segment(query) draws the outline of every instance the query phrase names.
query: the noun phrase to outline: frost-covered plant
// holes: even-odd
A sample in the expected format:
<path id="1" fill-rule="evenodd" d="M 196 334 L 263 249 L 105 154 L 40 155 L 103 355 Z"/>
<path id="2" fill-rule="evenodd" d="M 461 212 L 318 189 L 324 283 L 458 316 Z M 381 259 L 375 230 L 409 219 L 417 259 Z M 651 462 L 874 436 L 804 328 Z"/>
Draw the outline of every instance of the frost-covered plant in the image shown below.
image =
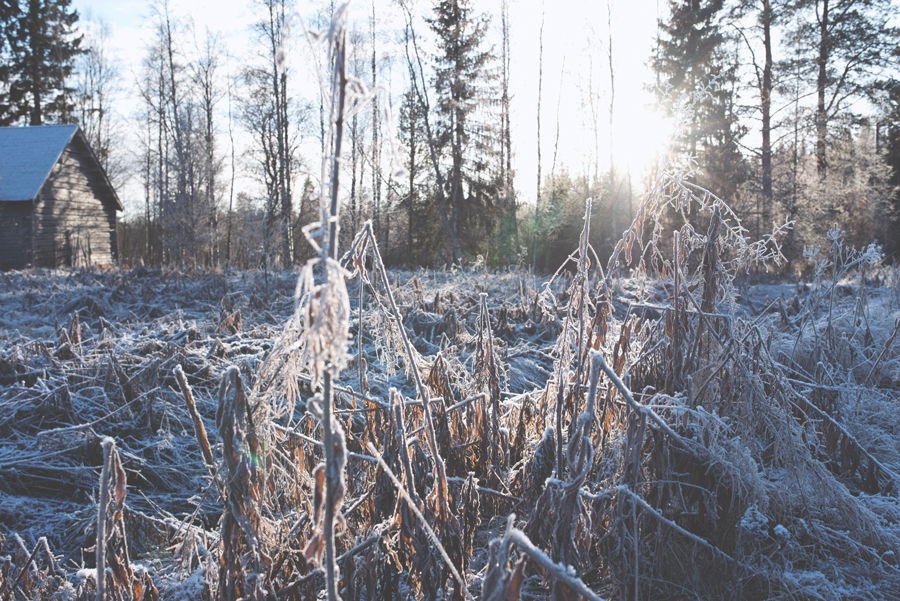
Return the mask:
<path id="1" fill-rule="evenodd" d="M 680 234 L 681 242 L 677 251 L 685 258 L 693 251 L 705 247 L 708 241 L 707 235 L 695 228 L 696 219 L 692 219 L 691 215 L 700 215 L 709 220 L 718 212 L 720 222 L 716 231 L 716 242 L 721 270 L 720 291 L 726 298 L 733 299 L 733 281 L 737 274 L 755 265 L 768 269 L 784 263 L 779 241 L 791 227 L 791 223 L 773 224 L 772 230 L 757 240 L 753 239 L 728 201 L 692 182 L 699 173 L 696 159 L 689 155 L 680 162 L 675 162 L 673 150 L 678 140 L 688 134 L 695 107 L 709 91 L 708 87 L 666 101 L 672 108 L 672 133 L 668 143 L 669 153 L 660 161 L 653 184 L 642 199 L 632 222 L 623 233 L 607 263 L 607 272 L 620 265 L 637 266 L 639 272 L 650 273 L 665 277 L 671 275 L 675 266 L 667 257 L 672 257 L 673 249 L 663 247 L 663 237 L 673 225 L 666 215 L 668 210 L 680 218 L 680 224 L 674 224 L 674 229 Z"/>
<path id="2" fill-rule="evenodd" d="M 884 256 L 880 244 L 872 243 L 862 250 L 854 248 L 844 242 L 846 232 L 835 222 L 825 235 L 831 245 L 827 254 L 820 254 L 822 250 L 821 245 L 804 247 L 803 256 L 812 262 L 814 269 L 814 289 L 806 301 L 807 310 L 801 323 L 795 351 L 803 334 L 805 324 L 809 323 L 812 329 L 814 338 L 818 340 L 818 333 L 815 323 L 815 316 L 821 304 L 827 299 L 828 303 L 828 311 L 826 331 L 826 338 L 829 348 L 834 348 L 834 316 L 835 300 L 839 284 L 855 270 L 859 271 L 862 276 L 859 281 L 864 284 L 865 279 L 864 274 L 866 269 L 876 266 L 882 261 Z"/>
<path id="3" fill-rule="evenodd" d="M 291 390 L 294 385 L 291 381 L 300 373 L 310 374 L 313 388 L 321 388 L 310 404 L 310 409 L 321 425 L 325 460 L 314 469 L 315 490 L 314 517 L 312 532 L 304 553 L 307 560 L 321 566 L 325 573 L 327 597 L 330 601 L 338 599 L 338 574 L 335 551 L 334 530 L 335 520 L 342 520 L 341 508 L 345 486 L 347 454 L 344 431 L 333 416 L 335 380 L 347 363 L 350 340 L 350 304 L 345 280 L 347 273 L 338 262 L 341 151 L 345 120 L 360 110 L 372 96 L 361 81 L 349 76 L 347 66 L 347 28 L 349 2 L 338 7 L 328 30 L 321 32 L 304 31 L 311 46 L 324 104 L 329 107 L 328 134 L 328 152 L 321 161 L 320 220 L 303 228 L 303 232 L 319 256 L 309 260 L 300 272 L 295 295 L 296 305 L 294 318 L 276 344 L 264 374 L 281 374 Z M 327 49 L 328 66 L 320 65 L 318 49 Z M 286 367 L 296 369 L 298 373 L 282 373 Z"/>
<path id="4" fill-rule="evenodd" d="M 350 303 L 345 280 L 346 272 L 334 258 L 326 257 L 323 262 L 319 259 L 311 259 L 302 269 L 297 281 L 295 318 L 299 322 L 295 326 L 300 335 L 294 347 L 301 357 L 301 363 L 314 378 L 313 385 L 317 385 L 328 369 L 338 374 L 345 366 L 348 358 L 350 315 Z M 324 275 L 320 284 L 315 284 L 314 268 L 320 264 L 324 266 Z"/>
<path id="5" fill-rule="evenodd" d="M 821 251 L 821 245 L 811 246 L 804 246 L 803 257 L 812 261 L 814 265 L 814 278 L 817 284 L 821 284 L 827 270 L 831 269 L 831 286 L 835 285 L 855 267 L 875 266 L 883 260 L 884 256 L 881 245 L 872 243 L 862 250 L 854 248 L 844 243 L 845 231 L 841 229 L 838 223 L 834 223 L 826 234 L 826 239 L 831 243 L 828 255 L 818 258 Z"/>
<path id="6" fill-rule="evenodd" d="M 324 282 L 319 290 L 309 289 L 312 272 L 312 263 L 305 268 L 308 305 L 305 309 L 307 322 L 316 330 L 303 332 L 300 342 L 317 377 L 322 376 L 321 412 L 319 416 L 326 461 L 316 468 L 317 492 L 315 531 L 306 552 L 307 557 L 319 563 L 323 552 L 327 595 L 329 601 L 337 601 L 339 578 L 336 561 L 334 535 L 334 519 L 339 517 L 345 483 L 346 448 L 341 427 L 333 422 L 333 382 L 343 366 L 349 341 L 349 303 L 343 273 L 337 262 L 339 231 L 339 185 L 341 169 L 341 150 L 344 122 L 358 94 L 352 92 L 348 104 L 348 89 L 355 90 L 348 79 L 346 51 L 347 47 L 346 14 L 349 7 L 347 3 L 340 7 L 328 33 L 330 68 L 331 66 L 330 89 L 325 89 L 325 78 L 320 76 L 323 96 L 330 106 L 329 138 L 332 142 L 333 154 L 322 161 L 323 190 L 320 196 L 321 218 L 319 233 L 324 241 L 321 250 L 321 260 L 325 265 Z M 319 374 L 318 369 L 323 368 L 325 373 Z M 298 305 L 298 312 L 305 308 Z M 326 181 L 329 187 L 326 194 Z"/>

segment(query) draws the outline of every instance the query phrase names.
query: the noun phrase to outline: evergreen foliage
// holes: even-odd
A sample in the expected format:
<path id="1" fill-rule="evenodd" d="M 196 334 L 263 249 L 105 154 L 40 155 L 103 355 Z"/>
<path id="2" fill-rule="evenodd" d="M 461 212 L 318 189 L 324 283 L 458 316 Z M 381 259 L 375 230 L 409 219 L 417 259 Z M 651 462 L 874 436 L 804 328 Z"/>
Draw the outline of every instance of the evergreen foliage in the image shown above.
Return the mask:
<path id="1" fill-rule="evenodd" d="M 406 171 L 403 186 L 403 194 L 400 201 L 405 220 L 404 253 L 408 267 L 438 263 L 440 256 L 433 251 L 438 245 L 442 244 L 438 200 L 428 191 L 432 181 L 428 178 L 427 138 L 423 122 L 425 108 L 411 88 L 404 93 L 399 110 L 398 137 L 405 150 L 403 165 Z"/>
<path id="2" fill-rule="evenodd" d="M 737 190 L 747 177 L 747 164 L 740 151 L 739 144 L 747 129 L 740 124 L 734 109 L 735 100 L 736 66 L 729 39 L 720 20 L 725 16 L 723 0 L 704 2 L 700 0 L 684 0 L 671 3 L 669 20 L 660 24 L 661 34 L 657 40 L 658 52 L 651 60 L 651 65 L 661 82 L 669 82 L 658 91 L 665 105 L 671 108 L 673 101 L 685 94 L 696 96 L 693 106 L 693 120 L 684 139 L 675 150 L 681 160 L 695 159 L 700 170 L 699 184 L 727 198 L 733 198 Z"/>
<path id="3" fill-rule="evenodd" d="M 484 243 L 493 232 L 496 220 L 494 208 L 500 188 L 495 176 L 498 140 L 481 113 L 492 93 L 490 65 L 495 56 L 483 48 L 489 22 L 486 16 L 474 14 L 473 8 L 467 0 L 443 0 L 434 7 L 434 16 L 427 20 L 437 39 L 438 50 L 435 59 L 435 75 L 433 83 L 436 94 L 437 144 L 449 154 L 451 164 L 445 180 L 446 193 L 450 206 L 450 227 L 469 255 L 484 249 Z"/>
<path id="4" fill-rule="evenodd" d="M 0 69 L 0 125 L 14 125 L 26 120 L 31 125 L 39 125 L 49 122 L 67 123 L 71 121 L 74 104 L 74 91 L 69 80 L 73 72 L 76 57 L 82 52 L 81 46 L 82 36 L 77 34 L 76 27 L 79 15 L 71 6 L 71 0 L 28 0 L 24 2 L 4 2 L 0 14 L 0 27 L 4 36 L 2 51 L 4 55 Z"/>
<path id="5" fill-rule="evenodd" d="M 530 99 L 513 98 L 522 82 L 510 81 L 510 8 L 501 2 L 495 25 L 473 0 L 438 0 L 428 6 L 397 3 L 406 16 L 406 60 L 410 75 L 409 90 L 391 98 L 391 51 L 381 48 L 389 28 L 373 0 L 364 30 L 357 22 L 348 32 L 348 53 L 354 98 L 379 96 L 368 112 L 352 112 L 342 158 L 350 167 L 341 199 L 348 211 L 347 238 L 370 218 L 387 262 L 405 266 L 465 265 L 474 261 L 504 268 L 527 260 L 540 269 L 556 264 L 581 228 L 583 198 L 595 199 L 589 241 L 605 262 L 660 165 L 691 176 L 692 182 L 728 199 L 755 238 L 786 220 L 796 223 L 780 244 L 789 259 L 799 259 L 804 245 L 820 243 L 822 221 L 843 220 L 855 244 L 868 234 L 883 244 L 890 258 L 898 253 L 899 175 L 896 4 L 888 0 L 674 0 L 668 2 L 650 61 L 663 107 L 677 112 L 679 103 L 688 103 L 692 118 L 674 144 L 675 161 L 628 169 L 611 137 L 622 111 L 612 112 L 620 79 L 613 58 L 614 27 L 608 5 L 608 41 L 589 22 L 587 51 L 573 84 L 581 91 L 582 124 L 593 136 L 583 165 L 559 162 L 559 105 L 550 177 L 538 164 L 536 206 L 523 210 L 514 184 L 513 143 L 530 133 L 521 118 Z M 326 98 L 302 86 L 303 70 L 292 49 L 291 19 L 297 8 L 288 0 L 261 0 L 255 4 L 254 55 L 238 73 L 225 74 L 219 58 L 225 47 L 189 48 L 190 23 L 159 4 L 137 92 L 141 97 L 141 124 L 126 124 L 110 95 L 125 75 L 103 51 L 103 36 L 82 38 L 72 0 L 13 0 L 0 3 L 0 126 L 78 121 L 112 177 L 123 180 L 139 171 L 142 184 L 142 261 L 255 265 L 262 261 L 287 266 L 310 254 L 300 230 L 316 220 L 309 172 L 308 135 L 315 133 L 325 154 Z M 225 77 L 239 75 L 228 89 L 228 138 L 250 140 L 246 154 L 232 150 L 230 184 L 225 182 L 223 145 Z M 234 199 L 240 191 L 262 206 L 264 236 L 240 224 Z M 610 164 L 601 170 L 601 107 L 609 101 Z M 117 142 L 128 132 L 140 132 L 140 160 L 133 163 Z M 319 2 L 312 24 L 326 32 L 337 7 Z M 248 235 L 248 257 L 234 257 L 230 251 L 235 232 Z M 259 184 L 255 190 L 234 190 L 243 174 Z M 320 105 L 317 128 L 308 123 L 313 101 Z M 706 227 L 696 215 L 689 218 L 693 227 Z M 543 53 L 534 70 L 541 80 Z M 388 164 L 402 169 L 387 178 Z M 395 121 L 381 110 L 393 106 Z"/>

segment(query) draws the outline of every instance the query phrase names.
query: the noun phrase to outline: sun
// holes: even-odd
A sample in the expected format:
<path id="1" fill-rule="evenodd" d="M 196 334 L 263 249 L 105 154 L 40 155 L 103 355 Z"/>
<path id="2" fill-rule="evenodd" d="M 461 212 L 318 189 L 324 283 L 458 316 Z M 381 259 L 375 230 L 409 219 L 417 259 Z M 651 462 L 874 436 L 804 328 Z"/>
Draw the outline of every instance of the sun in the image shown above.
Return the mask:
<path id="1" fill-rule="evenodd" d="M 662 113 L 652 107 L 648 98 L 643 101 L 622 103 L 619 116 L 614 119 L 614 148 L 617 170 L 629 169 L 633 172 L 639 172 L 658 162 L 665 154 L 670 143 L 672 124 Z"/>

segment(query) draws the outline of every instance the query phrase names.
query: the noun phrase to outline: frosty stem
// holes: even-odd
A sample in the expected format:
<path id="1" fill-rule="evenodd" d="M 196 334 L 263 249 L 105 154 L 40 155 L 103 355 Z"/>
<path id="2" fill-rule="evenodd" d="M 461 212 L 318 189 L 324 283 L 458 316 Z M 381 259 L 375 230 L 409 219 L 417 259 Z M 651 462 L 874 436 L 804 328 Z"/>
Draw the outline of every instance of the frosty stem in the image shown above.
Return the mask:
<path id="1" fill-rule="evenodd" d="M 102 443 L 104 458 L 101 474 L 97 529 L 96 552 L 97 592 L 96 601 L 104 601 L 105 597 L 106 543 L 106 533 L 107 511 L 110 499 L 109 481 L 110 477 L 110 468 L 115 447 L 115 442 L 110 438 L 105 438 Z"/>
<path id="2" fill-rule="evenodd" d="M 577 348 L 578 365 L 574 382 L 580 386 L 582 366 L 581 362 L 585 323 L 584 315 L 586 294 L 589 239 L 592 198 L 587 198 L 586 203 L 584 225 L 580 240 L 578 269 L 576 277 L 576 284 L 579 288 L 577 315 L 579 320 L 579 326 Z M 556 463 L 557 477 L 563 480 L 565 467 L 563 452 L 563 423 L 566 383 L 565 366 L 568 359 L 567 346 L 560 349 L 560 360 L 558 376 L 557 404 L 555 409 L 556 417 Z M 561 340 L 568 346 L 568 329 L 572 318 L 571 301 L 567 309 L 567 316 Z"/>
<path id="3" fill-rule="evenodd" d="M 441 474 L 443 481 L 443 462 L 438 452 L 435 430 L 432 417 L 430 404 L 432 400 L 427 389 L 423 383 L 414 357 L 412 345 L 405 331 L 401 315 L 395 301 L 389 282 L 388 276 L 372 230 L 371 221 L 364 225 L 372 249 L 376 266 L 385 286 L 386 292 L 389 302 L 391 315 L 395 321 L 406 351 L 409 368 L 413 375 L 417 390 L 423 402 L 428 445 L 437 469 Z"/>
<path id="4" fill-rule="evenodd" d="M 555 578 L 586 599 L 593 601 L 604 601 L 595 593 L 569 568 L 553 561 L 545 552 L 533 544 L 526 534 L 518 529 L 512 527 L 509 531 L 509 539 L 524 553 L 547 573 L 552 574 Z"/>
<path id="5" fill-rule="evenodd" d="M 396 488 L 418 520 L 420 524 L 439 552 L 452 576 L 460 586 L 467 601 L 474 601 L 472 596 L 467 587 L 465 581 L 461 576 L 441 543 L 439 538 L 411 497 L 402 484 L 386 463 L 381 455 L 371 442 L 367 442 L 367 447 Z"/>
<path id="6" fill-rule="evenodd" d="M 333 49 L 333 100 L 332 115 L 334 119 L 334 147 L 332 171 L 330 204 L 327 227 L 328 235 L 327 243 L 323 248 L 323 258 L 325 262 L 334 261 L 337 255 L 339 227 L 338 210 L 341 147 L 343 134 L 347 79 L 345 55 L 346 51 L 346 31 L 341 25 L 336 32 Z M 338 596 L 334 541 L 334 520 L 335 492 L 339 483 L 335 481 L 340 475 L 335 459 L 334 452 L 332 422 L 333 402 L 333 365 L 328 365 L 325 371 L 323 381 L 323 439 L 326 467 L 325 490 L 325 510 L 323 530 L 325 542 L 325 575 L 328 601 L 338 601 Z"/>

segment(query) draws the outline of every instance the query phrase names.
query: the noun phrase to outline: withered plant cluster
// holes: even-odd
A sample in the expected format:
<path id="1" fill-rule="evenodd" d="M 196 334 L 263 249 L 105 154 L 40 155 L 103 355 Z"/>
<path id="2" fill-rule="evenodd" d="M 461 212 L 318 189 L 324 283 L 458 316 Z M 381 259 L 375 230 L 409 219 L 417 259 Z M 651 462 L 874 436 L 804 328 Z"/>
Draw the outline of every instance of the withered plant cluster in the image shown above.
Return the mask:
<path id="1" fill-rule="evenodd" d="M 835 228 L 828 259 L 809 248 L 817 279 L 786 302 L 781 297 L 757 311 L 744 310 L 738 274 L 780 259 L 776 238 L 752 243 L 724 202 L 687 182 L 685 174 L 663 169 L 606 266 L 601 266 L 588 242 L 592 202 L 586 201 L 584 232 L 568 263 L 541 285 L 527 274 L 437 274 L 420 273 L 405 282 L 385 269 L 371 224 L 364 225 L 343 255 L 338 251 L 340 167 L 336 159 L 323 169 L 322 218 L 306 232 L 321 252 L 299 275 L 292 314 L 278 326 L 245 332 L 241 312 L 220 304 L 215 326 L 179 325 L 161 314 L 143 332 L 109 323 L 102 314 L 114 298 L 77 300 L 67 326 L 52 327 L 56 341 L 29 341 L 7 334 L 0 357 L 3 500 L 0 511 L 8 556 L 0 560 L 0 598 L 243 599 L 694 599 L 893 599 L 900 588 L 900 413 L 890 407 L 900 386 L 895 325 L 884 326 L 895 296 L 869 285 L 879 251 L 847 249 Z M 29 542 L 14 531 L 35 513 L 24 496 L 64 486 L 87 497 L 100 481 L 89 513 L 65 523 L 83 536 L 53 533 Z M 321 39 L 329 40 L 332 157 L 340 156 L 343 122 L 367 97 L 359 82 L 348 82 L 344 65 L 345 34 L 338 21 Z M 670 248 L 664 226 L 671 213 L 701 215 L 674 229 Z M 268 297 L 243 298 L 263 321 Z M 233 299 L 223 276 L 208 276 L 221 297 Z M 78 315 L 93 315 L 87 329 Z"/>
<path id="2" fill-rule="evenodd" d="M 221 372 L 235 363 L 246 366 L 261 362 L 283 314 L 291 309 L 292 282 L 284 275 L 266 282 L 263 274 L 185 274 L 137 269 L 128 272 L 14 273 L 1 275 L 0 318 L 0 505 L 0 544 L 9 557 L 0 580 L 3 592 L 29 598 L 46 597 L 59 589 L 96 596 L 96 578 L 92 568 L 97 561 L 98 523 L 105 523 L 106 563 L 110 586 L 144 581 L 147 574 L 135 565 L 134 557 L 165 550 L 168 533 L 184 526 L 171 515 L 193 515 L 202 524 L 219 518 L 203 514 L 202 499 L 190 499 L 206 486 L 204 457 L 191 430 L 192 415 L 214 416 L 216 408 L 204 403 L 191 412 L 179 389 L 176 374 L 204 388 L 218 382 Z M 109 464 L 107 520 L 98 520 L 100 471 Z M 104 437 L 116 439 L 112 460 L 105 455 Z M 31 560 L 19 556 L 27 546 Z M 141 596 L 153 588 L 141 584 Z"/>

